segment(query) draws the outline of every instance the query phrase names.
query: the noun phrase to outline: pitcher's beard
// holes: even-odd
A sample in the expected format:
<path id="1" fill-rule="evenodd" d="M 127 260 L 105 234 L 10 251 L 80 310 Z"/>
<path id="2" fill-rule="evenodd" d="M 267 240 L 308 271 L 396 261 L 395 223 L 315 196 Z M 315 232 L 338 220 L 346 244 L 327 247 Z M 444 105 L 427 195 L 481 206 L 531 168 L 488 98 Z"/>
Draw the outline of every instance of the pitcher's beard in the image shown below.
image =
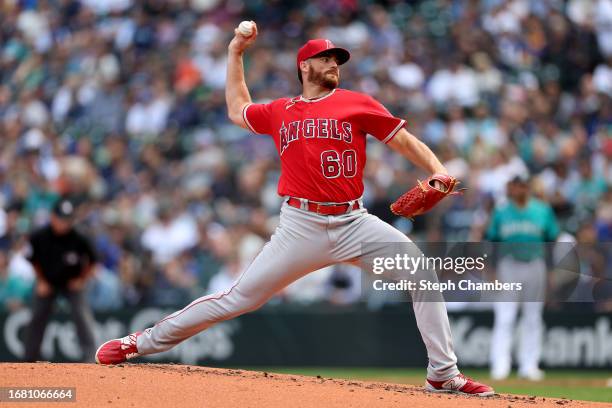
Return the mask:
<path id="1" fill-rule="evenodd" d="M 331 90 L 335 89 L 338 85 L 339 80 L 339 76 L 333 77 L 328 77 L 325 73 L 319 72 L 315 72 L 311 65 L 309 68 L 309 82 L 310 82 L 325 89 Z"/>

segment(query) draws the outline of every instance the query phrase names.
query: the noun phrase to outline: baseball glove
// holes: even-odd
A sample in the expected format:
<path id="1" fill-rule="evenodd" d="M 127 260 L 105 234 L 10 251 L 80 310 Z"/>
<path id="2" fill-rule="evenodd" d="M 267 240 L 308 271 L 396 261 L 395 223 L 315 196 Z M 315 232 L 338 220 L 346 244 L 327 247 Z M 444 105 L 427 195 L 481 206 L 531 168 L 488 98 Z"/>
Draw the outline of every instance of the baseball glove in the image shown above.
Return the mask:
<path id="1" fill-rule="evenodd" d="M 444 198 L 449 195 L 461 194 L 461 190 L 455 190 L 455 186 L 460 183 L 457 179 L 449 175 L 443 174 L 434 174 L 422 182 L 417 180 L 418 185 L 414 187 L 399 197 L 390 207 L 392 212 L 396 215 L 410 218 L 428 212 Z M 435 188 L 437 180 L 439 188 Z"/>

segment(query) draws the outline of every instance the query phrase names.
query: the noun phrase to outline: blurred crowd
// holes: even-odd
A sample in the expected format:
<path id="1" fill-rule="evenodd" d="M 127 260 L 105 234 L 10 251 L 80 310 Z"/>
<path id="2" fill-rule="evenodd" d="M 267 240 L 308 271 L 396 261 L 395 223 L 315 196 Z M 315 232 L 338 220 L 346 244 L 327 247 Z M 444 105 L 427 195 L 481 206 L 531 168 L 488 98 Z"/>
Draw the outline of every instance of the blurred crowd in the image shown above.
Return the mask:
<path id="1" fill-rule="evenodd" d="M 90 290 L 90 300 L 97 311 L 132 306 L 181 304 L 204 293 L 225 289 L 259 251 L 275 227 L 281 200 L 276 194 L 279 164 L 273 142 L 228 123 L 224 95 L 226 51 L 234 29 L 241 20 L 256 20 L 261 35 L 245 58 L 247 82 L 255 102 L 300 94 L 295 68 L 295 53 L 308 38 L 324 37 L 350 49 L 353 58 L 341 70 L 341 87 L 364 92 L 378 99 L 395 115 L 408 119 L 408 129 L 428 144 L 469 190 L 439 207 L 435 213 L 411 221 L 391 216 L 388 204 L 423 174 L 374 139 L 369 141 L 365 202 L 370 211 L 417 240 L 480 241 L 491 207 L 505 197 L 505 183 L 516 174 L 530 174 L 534 195 L 551 203 L 564 231 L 583 244 L 612 239 L 612 0 L 425 0 L 421 1 L 313 0 L 308 2 L 225 0 L 4 0 L 0 7 L 0 308 L 13 309 L 27 301 L 34 272 L 24 257 L 28 233 L 48 220 L 50 208 L 59 196 L 69 196 L 79 204 L 79 227 L 89 232 L 101 258 Z M 316 273 L 281 294 L 275 301 L 350 303 L 359 297 L 359 271 L 340 266 Z"/>

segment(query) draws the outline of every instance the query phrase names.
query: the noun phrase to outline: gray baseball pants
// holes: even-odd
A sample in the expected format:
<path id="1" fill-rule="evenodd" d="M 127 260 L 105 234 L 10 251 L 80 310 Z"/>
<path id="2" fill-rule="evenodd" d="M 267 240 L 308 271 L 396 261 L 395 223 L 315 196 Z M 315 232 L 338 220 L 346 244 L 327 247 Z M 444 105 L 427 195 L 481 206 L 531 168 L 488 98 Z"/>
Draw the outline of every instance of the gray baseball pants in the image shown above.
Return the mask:
<path id="1" fill-rule="evenodd" d="M 364 209 L 358 209 L 346 214 L 335 216 L 325 216 L 292 207 L 284 203 L 281 209 L 279 225 L 270 240 L 250 265 L 227 290 L 198 298 L 181 310 L 170 315 L 143 332 L 137 339 L 137 347 L 141 355 L 163 352 L 216 323 L 227 320 L 257 309 L 267 302 L 272 296 L 293 282 L 311 272 L 332 264 L 346 262 L 355 263 L 363 256 L 375 256 L 377 253 L 363 254 L 362 242 L 411 242 L 406 236 Z M 416 321 L 427 351 L 429 361 L 427 373 L 429 379 L 441 381 L 451 378 L 459 373 L 457 366 L 445 304 L 441 302 L 424 301 L 417 291 L 412 294 Z"/>

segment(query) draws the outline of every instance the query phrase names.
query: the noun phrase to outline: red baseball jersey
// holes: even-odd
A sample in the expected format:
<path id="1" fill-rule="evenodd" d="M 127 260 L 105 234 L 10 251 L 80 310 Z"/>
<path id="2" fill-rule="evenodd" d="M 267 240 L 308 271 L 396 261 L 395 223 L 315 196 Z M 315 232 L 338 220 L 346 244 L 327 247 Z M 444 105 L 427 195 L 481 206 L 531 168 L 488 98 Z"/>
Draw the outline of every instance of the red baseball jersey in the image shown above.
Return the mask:
<path id="1" fill-rule="evenodd" d="M 301 97 L 277 99 L 267 104 L 248 104 L 243 111 L 243 117 L 247 125 L 254 133 L 272 135 L 281 159 L 281 173 L 278 189 L 279 195 L 306 199 L 319 202 L 344 202 L 360 198 L 363 193 L 363 171 L 366 161 L 366 136 L 370 134 L 384 143 L 388 143 L 405 124 L 405 120 L 394 117 L 383 105 L 368 95 L 342 89 L 335 89 L 330 94 L 310 101 Z"/>

